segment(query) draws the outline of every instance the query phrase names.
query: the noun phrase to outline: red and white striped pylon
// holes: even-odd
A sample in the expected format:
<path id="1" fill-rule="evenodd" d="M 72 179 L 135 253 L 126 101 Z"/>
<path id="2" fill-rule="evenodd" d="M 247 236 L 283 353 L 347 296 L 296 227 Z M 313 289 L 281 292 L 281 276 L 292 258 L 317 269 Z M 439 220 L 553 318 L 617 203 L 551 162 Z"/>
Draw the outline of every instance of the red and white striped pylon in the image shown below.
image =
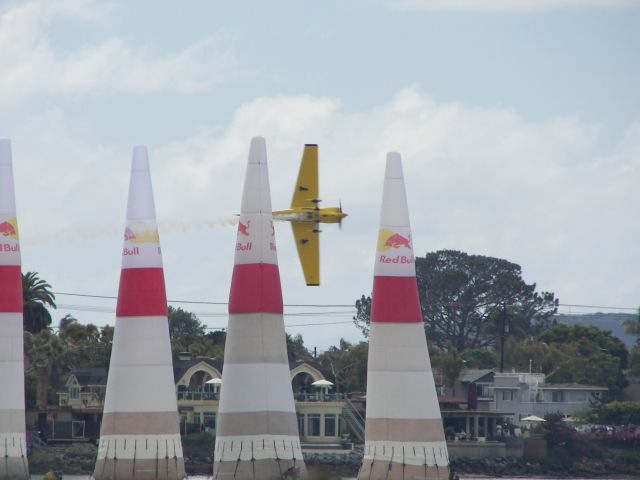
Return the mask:
<path id="1" fill-rule="evenodd" d="M 145 480 L 150 479 L 175 480 L 185 478 L 184 462 L 180 434 L 167 313 L 167 303 L 162 260 L 146 146 L 135 146 L 133 153 L 120 281 L 116 312 L 116 320 L 97 460 L 93 476 L 97 480 Z"/>
<path id="2" fill-rule="evenodd" d="M 392 152 L 387 155 L 381 216 L 374 272 L 368 360 L 365 444 L 363 464 L 358 475 L 358 480 L 403 479 L 449 479 L 449 462 L 439 406 L 430 363 L 419 300 L 415 272 L 415 262 L 400 153 Z"/>
<path id="3" fill-rule="evenodd" d="M 11 142 L 7 139 L 0 139 L 0 388 L 2 392 L 0 396 L 0 479 L 29 479 L 26 446 L 23 335 L 23 302 L 21 268 L 21 257 L 16 212 L 12 164 Z"/>
<path id="4" fill-rule="evenodd" d="M 279 478 L 289 469 L 297 469 L 301 478 L 307 475 L 300 444 L 287 355 L 283 315 L 283 305 L 272 214 L 265 139 L 256 136 L 251 142 L 248 165 L 246 172 L 235 252 L 235 260 L 230 292 L 229 315 L 214 456 L 214 479 L 258 480 Z"/>

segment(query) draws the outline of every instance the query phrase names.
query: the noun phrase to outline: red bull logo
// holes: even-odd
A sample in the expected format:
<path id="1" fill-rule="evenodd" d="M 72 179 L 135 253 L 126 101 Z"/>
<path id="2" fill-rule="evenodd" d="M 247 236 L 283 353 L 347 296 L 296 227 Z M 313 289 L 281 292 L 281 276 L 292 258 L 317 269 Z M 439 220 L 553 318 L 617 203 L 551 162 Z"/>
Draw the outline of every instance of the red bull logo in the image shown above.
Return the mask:
<path id="1" fill-rule="evenodd" d="M 128 227 L 127 226 L 125 230 L 124 237 L 125 241 L 134 241 L 136 237 L 135 233 Z"/>
<path id="2" fill-rule="evenodd" d="M 389 248 L 397 248 L 402 247 L 411 248 L 410 241 L 409 239 L 403 236 L 396 233 L 388 238 L 385 243 L 385 246 Z"/>
<path id="3" fill-rule="evenodd" d="M 126 226 L 124 234 L 124 241 L 137 244 L 152 243 L 159 243 L 159 237 L 158 232 L 156 228 L 135 228 L 131 226 Z"/>
<path id="4" fill-rule="evenodd" d="M 238 231 L 239 235 L 246 236 L 250 236 L 250 231 L 251 220 L 247 220 L 246 224 L 239 220 L 238 227 Z M 252 251 L 252 242 L 250 241 L 246 243 L 241 243 L 239 240 L 236 245 L 236 251 Z"/>
<path id="5" fill-rule="evenodd" d="M 410 250 L 412 249 L 411 240 L 410 234 L 406 237 L 392 230 L 386 229 L 381 229 L 379 234 L 378 243 L 378 251 L 387 251 L 393 249 L 397 249 L 402 247 Z"/>
<path id="6" fill-rule="evenodd" d="M 18 233 L 16 223 L 16 219 L 14 218 L 7 221 L 0 223 L 0 234 L 4 237 L 11 237 L 18 241 Z"/>
<path id="7" fill-rule="evenodd" d="M 379 263 L 386 264 L 411 264 L 415 261 L 412 252 L 412 245 L 410 233 L 405 236 L 389 229 L 381 229 L 379 235 L 377 248 L 379 252 L 391 252 L 388 254 L 381 254 L 378 259 Z M 401 249 L 395 253 L 398 249 Z"/>
<path id="8" fill-rule="evenodd" d="M 245 236 L 249 236 L 250 235 L 249 230 L 251 222 L 249 219 L 246 224 L 245 224 L 240 221 L 239 220 L 238 228 L 238 232 L 243 235 Z"/>

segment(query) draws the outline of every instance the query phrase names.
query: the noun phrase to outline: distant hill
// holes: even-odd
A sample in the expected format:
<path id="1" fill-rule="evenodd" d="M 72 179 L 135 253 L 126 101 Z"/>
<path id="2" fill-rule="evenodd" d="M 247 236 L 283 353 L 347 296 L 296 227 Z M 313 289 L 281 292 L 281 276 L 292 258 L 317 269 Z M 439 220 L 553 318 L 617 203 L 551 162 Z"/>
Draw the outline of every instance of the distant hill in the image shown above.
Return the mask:
<path id="1" fill-rule="evenodd" d="M 633 320 L 637 314 L 617 313 L 602 313 L 598 312 L 593 314 L 559 314 L 554 317 L 560 323 L 571 325 L 576 324 L 594 326 L 603 330 L 607 330 L 611 331 L 613 335 L 617 337 L 625 343 L 628 350 L 635 344 L 635 337 L 625 334 L 624 331 L 623 321 L 629 319 Z"/>

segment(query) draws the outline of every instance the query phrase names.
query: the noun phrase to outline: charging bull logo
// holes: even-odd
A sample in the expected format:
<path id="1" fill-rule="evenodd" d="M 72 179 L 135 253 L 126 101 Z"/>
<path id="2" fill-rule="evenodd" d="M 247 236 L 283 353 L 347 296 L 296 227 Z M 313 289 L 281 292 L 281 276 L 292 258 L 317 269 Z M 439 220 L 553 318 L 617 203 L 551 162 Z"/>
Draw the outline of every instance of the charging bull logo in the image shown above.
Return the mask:
<path id="1" fill-rule="evenodd" d="M 403 247 L 408 249 L 412 249 L 411 243 L 411 239 L 410 235 L 406 237 L 395 232 L 391 230 L 386 229 L 382 229 L 379 234 L 378 243 L 378 251 L 382 251 L 384 252 L 393 249 L 397 249 Z"/>
<path id="2" fill-rule="evenodd" d="M 19 238 L 17 226 L 17 222 L 15 217 L 1 223 L 0 224 L 0 235 L 3 237 L 11 237 L 16 240 L 20 239 Z"/>
<path id="3" fill-rule="evenodd" d="M 157 229 L 151 229 L 141 230 L 137 231 L 132 228 L 128 226 L 125 230 L 124 237 L 125 241 L 133 243 L 159 243 L 159 237 Z"/>
<path id="4" fill-rule="evenodd" d="M 245 236 L 249 236 L 250 235 L 249 230 L 251 222 L 249 219 L 246 224 L 245 224 L 240 221 L 238 225 L 238 232 L 243 235 Z"/>
<path id="5" fill-rule="evenodd" d="M 389 229 L 381 229 L 379 235 L 377 248 L 379 252 L 388 252 L 386 253 L 380 253 L 378 260 L 379 264 L 405 264 L 410 265 L 414 263 L 414 259 L 412 249 L 411 234 L 407 231 L 407 237 L 399 233 Z"/>

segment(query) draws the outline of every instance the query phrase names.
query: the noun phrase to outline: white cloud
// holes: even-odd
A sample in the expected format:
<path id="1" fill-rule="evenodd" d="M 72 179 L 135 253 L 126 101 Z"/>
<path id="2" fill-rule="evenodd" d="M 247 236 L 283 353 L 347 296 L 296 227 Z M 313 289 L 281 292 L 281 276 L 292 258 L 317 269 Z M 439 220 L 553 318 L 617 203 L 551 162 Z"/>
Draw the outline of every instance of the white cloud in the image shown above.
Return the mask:
<path id="1" fill-rule="evenodd" d="M 111 4 L 93 0 L 68 0 L 52 2 L 34 0 L 30 2 L 11 4 L 0 10 L 0 56 L 3 60 L 3 67 L 0 71 L 0 103 L 20 100 L 28 96 L 40 94 L 115 93 L 152 93 L 164 91 L 182 93 L 190 93 L 208 91 L 223 81 L 226 75 L 232 74 L 235 67 L 235 59 L 222 35 L 213 34 L 182 50 L 171 54 L 159 54 L 150 47 L 144 48 L 131 47 L 122 39 L 116 36 L 108 37 L 98 43 L 79 45 L 77 49 L 69 53 L 58 52 L 51 44 L 49 29 L 53 23 L 65 20 L 93 24 L 108 23 L 109 15 L 112 10 Z"/>
<path id="2" fill-rule="evenodd" d="M 639 286 L 635 267 L 640 261 L 636 243 L 640 233 L 635 208 L 640 202 L 637 180 L 640 173 L 640 121 L 630 126 L 610 154 L 599 155 L 598 128 L 571 116 L 532 122 L 511 109 L 436 102 L 415 85 L 368 111 L 344 112 L 339 99 L 308 96 L 260 97 L 239 107 L 225 129 L 202 128 L 188 138 L 150 149 L 158 219 L 164 227 L 162 238 L 169 298 L 225 301 L 228 292 L 235 232 L 227 220 L 238 211 L 250 136 L 266 136 L 274 209 L 288 206 L 304 143 L 317 142 L 320 146 L 321 195 L 327 207 L 342 202 L 349 215 L 341 232 L 334 225 L 325 226 L 322 241 L 322 286 L 311 291 L 304 286 L 289 228 L 282 224 L 276 234 L 286 303 L 349 303 L 370 290 L 385 154 L 390 149 L 402 152 L 417 255 L 445 247 L 504 258 L 522 265 L 525 278 L 542 289 L 555 291 L 564 303 L 635 306 Z M 23 122 L 14 139 L 14 157 L 25 263 L 42 274 L 57 290 L 107 294 L 116 292 L 121 230 L 124 219 L 130 150 L 108 145 L 98 146 L 87 143 L 61 112 L 55 109 L 42 117 Z M 320 347 L 328 345 L 342 335 L 355 339 L 355 330 L 345 327 L 300 330 Z M 223 317 L 206 319 L 213 325 L 224 325 Z M 44 133 L 34 139 L 33 130 Z"/>
<path id="3" fill-rule="evenodd" d="M 635 7 L 640 5 L 640 0 L 373 0 L 378 3 L 382 3 L 393 8 L 408 9 L 451 10 L 496 11 L 547 11 L 565 9 L 601 8 L 603 9 Z"/>

